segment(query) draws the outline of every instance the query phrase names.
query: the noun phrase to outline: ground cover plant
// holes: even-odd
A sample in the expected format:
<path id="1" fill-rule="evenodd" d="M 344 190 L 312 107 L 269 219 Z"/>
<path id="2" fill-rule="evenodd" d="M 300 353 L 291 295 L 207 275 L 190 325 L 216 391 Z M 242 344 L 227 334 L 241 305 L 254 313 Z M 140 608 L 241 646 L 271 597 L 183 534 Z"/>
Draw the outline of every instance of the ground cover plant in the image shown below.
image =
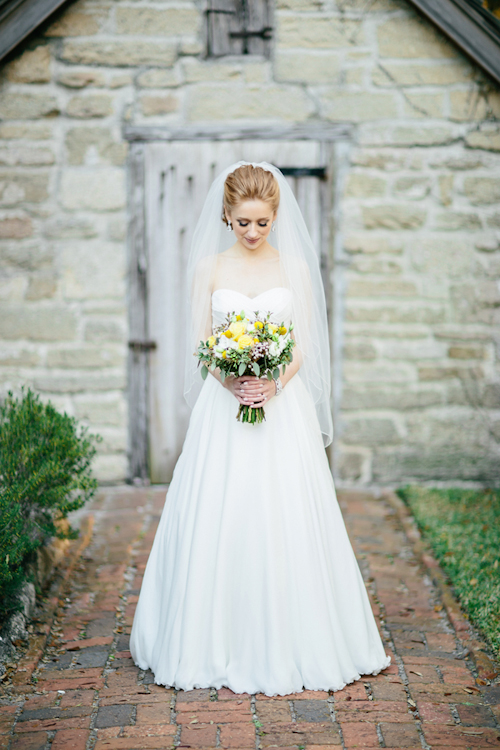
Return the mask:
<path id="1" fill-rule="evenodd" d="M 397 492 L 411 510 L 424 538 L 431 546 L 435 556 L 450 579 L 458 599 L 471 620 L 483 633 L 496 654 L 500 657 L 500 490 L 434 489 L 408 485 Z"/>
<path id="2" fill-rule="evenodd" d="M 94 455 L 96 438 L 87 435 L 86 430 L 79 428 L 75 419 L 59 412 L 50 404 L 41 403 L 39 397 L 28 388 L 16 399 L 10 392 L 0 409 L 0 621 L 17 608 L 17 594 L 25 581 L 30 578 L 30 570 L 36 550 L 54 537 L 71 538 L 78 534 L 69 526 L 59 524 L 70 512 L 79 508 L 94 494 L 98 484 L 91 474 L 91 462 Z"/>

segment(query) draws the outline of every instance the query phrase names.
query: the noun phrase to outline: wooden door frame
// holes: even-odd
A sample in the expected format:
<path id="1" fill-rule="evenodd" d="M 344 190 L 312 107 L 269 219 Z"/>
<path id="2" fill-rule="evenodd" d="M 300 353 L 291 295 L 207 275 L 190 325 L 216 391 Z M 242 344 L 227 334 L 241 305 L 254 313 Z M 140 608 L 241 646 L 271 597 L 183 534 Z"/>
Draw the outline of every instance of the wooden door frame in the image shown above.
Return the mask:
<path id="1" fill-rule="evenodd" d="M 148 352 L 153 343 L 148 341 L 146 220 L 145 199 L 145 146 L 149 142 L 216 140 L 314 140 L 320 142 L 327 169 L 327 178 L 321 185 L 321 210 L 327 220 L 322 223 L 323 247 L 332 247 L 328 273 L 331 295 L 327 302 L 330 309 L 330 334 L 334 431 L 338 433 L 340 404 L 342 392 L 342 364 L 344 309 L 344 269 L 347 263 L 340 230 L 340 201 L 348 165 L 348 157 L 353 129 L 349 124 L 320 122 L 274 127 L 197 127 L 173 128 L 153 126 L 124 126 L 123 138 L 130 143 L 128 162 L 128 197 L 129 219 L 127 241 L 129 351 L 128 358 L 128 455 L 130 480 L 149 480 L 148 451 L 148 415 L 149 391 Z M 335 439 L 329 455 L 333 472 L 336 476 L 337 456 Z"/>

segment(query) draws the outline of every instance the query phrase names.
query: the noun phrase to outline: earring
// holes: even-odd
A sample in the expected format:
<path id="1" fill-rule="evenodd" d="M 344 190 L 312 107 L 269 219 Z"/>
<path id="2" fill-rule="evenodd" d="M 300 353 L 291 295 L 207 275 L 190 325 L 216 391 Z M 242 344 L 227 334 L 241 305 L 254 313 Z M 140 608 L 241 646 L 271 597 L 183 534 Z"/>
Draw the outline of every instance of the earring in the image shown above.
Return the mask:
<path id="1" fill-rule="evenodd" d="M 232 229 L 232 225 L 230 221 L 228 221 L 227 226 L 227 231 L 231 231 Z"/>
<path id="2" fill-rule="evenodd" d="M 276 228 L 274 220 L 271 227 L 272 232 L 273 231 L 276 231 Z"/>

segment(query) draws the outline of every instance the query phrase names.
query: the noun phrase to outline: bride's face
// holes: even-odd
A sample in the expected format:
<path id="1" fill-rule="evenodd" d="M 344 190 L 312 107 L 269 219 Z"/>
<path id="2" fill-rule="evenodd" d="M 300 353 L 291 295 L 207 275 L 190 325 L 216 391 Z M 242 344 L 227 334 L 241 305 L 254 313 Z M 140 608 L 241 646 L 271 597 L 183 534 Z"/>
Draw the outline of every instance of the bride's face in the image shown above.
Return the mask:
<path id="1" fill-rule="evenodd" d="M 261 200 L 255 199 L 244 201 L 237 205 L 230 214 L 226 209 L 226 217 L 231 221 L 234 232 L 237 239 L 245 248 L 254 250 L 266 242 L 268 236 L 271 230 L 272 222 L 275 220 L 277 212 L 273 212 L 269 204 Z"/>

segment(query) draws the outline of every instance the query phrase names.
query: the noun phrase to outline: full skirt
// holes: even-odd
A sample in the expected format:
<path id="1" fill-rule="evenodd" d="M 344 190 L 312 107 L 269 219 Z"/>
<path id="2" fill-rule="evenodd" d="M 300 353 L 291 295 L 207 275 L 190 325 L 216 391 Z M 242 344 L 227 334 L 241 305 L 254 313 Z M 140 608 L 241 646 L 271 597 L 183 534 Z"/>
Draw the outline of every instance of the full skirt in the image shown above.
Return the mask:
<path id="1" fill-rule="evenodd" d="M 280 397 L 272 399 L 266 407 L 266 421 L 258 426 L 236 421 L 238 402 L 215 378 L 208 376 L 193 410 L 183 450 L 177 463 L 147 565 L 132 629 L 130 649 L 136 665 L 153 671 L 156 683 L 184 689 L 227 686 L 236 693 L 263 693 L 270 696 L 309 690 L 339 690 L 364 674 L 375 674 L 389 665 L 372 612 L 365 586 L 343 522 L 312 399 L 298 375 L 291 379 Z"/>

